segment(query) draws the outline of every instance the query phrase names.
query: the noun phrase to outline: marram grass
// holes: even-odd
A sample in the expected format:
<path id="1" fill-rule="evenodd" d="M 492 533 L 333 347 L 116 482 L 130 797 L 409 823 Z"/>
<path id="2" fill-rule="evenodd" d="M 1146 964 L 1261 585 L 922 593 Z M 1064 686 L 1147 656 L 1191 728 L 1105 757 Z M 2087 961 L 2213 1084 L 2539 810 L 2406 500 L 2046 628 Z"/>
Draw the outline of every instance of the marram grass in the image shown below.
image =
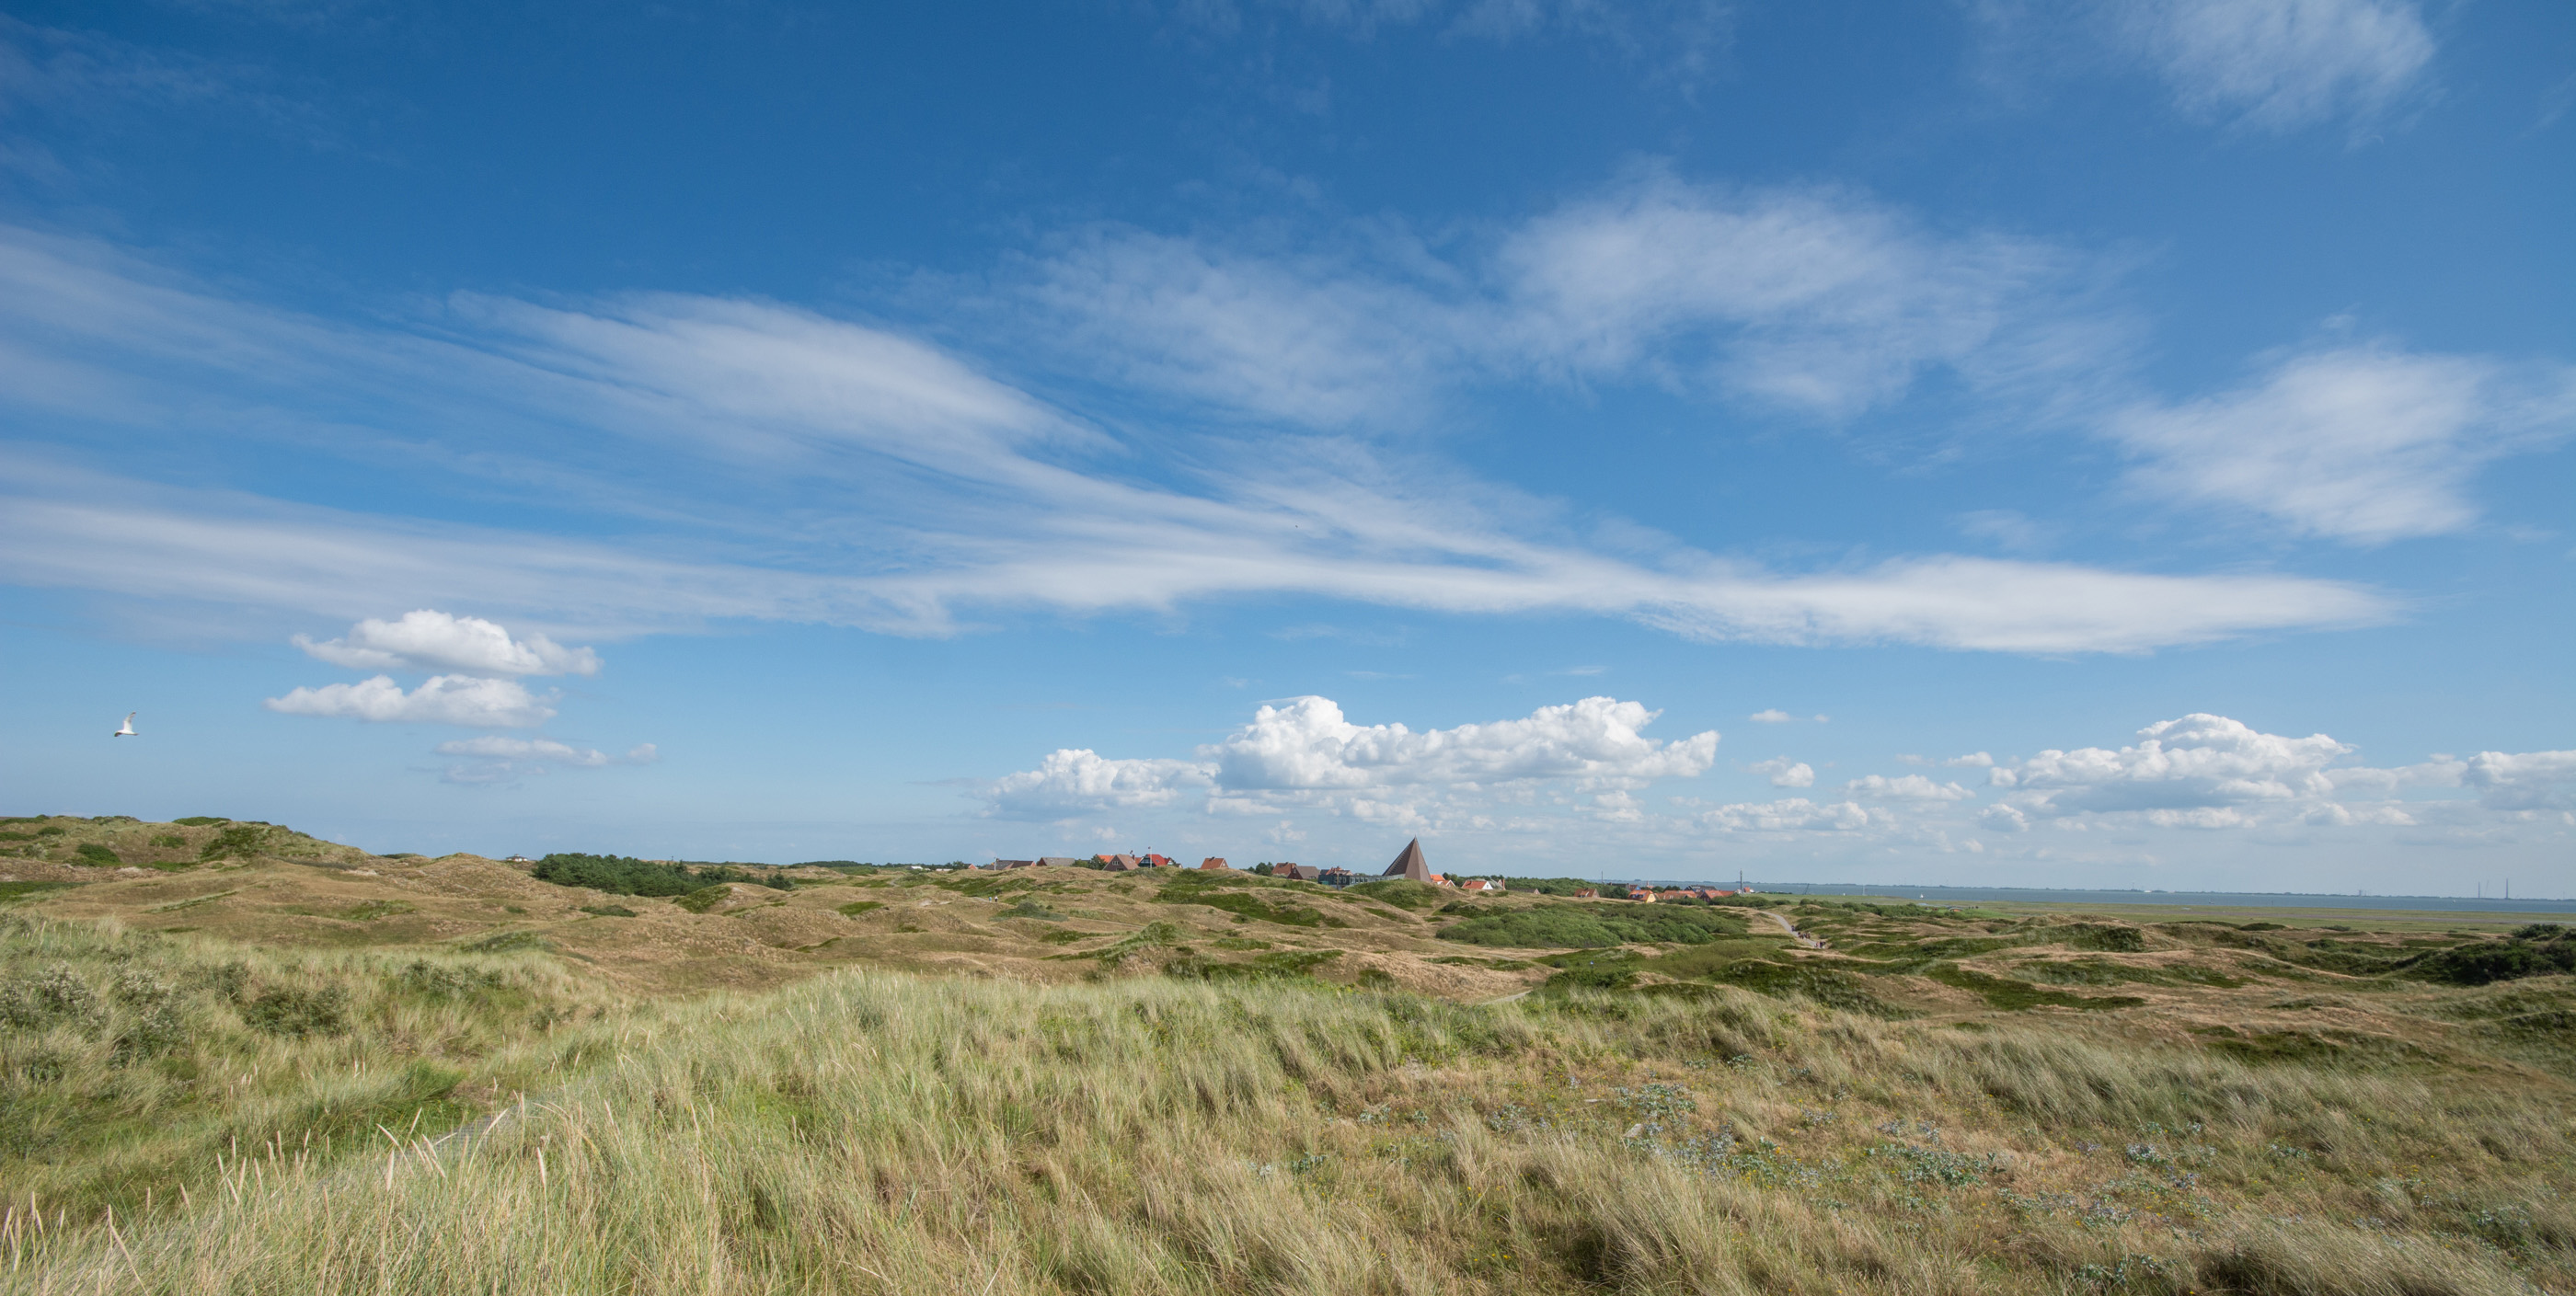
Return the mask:
<path id="1" fill-rule="evenodd" d="M 1976 1030 L 1864 1018 L 1724 989 L 1694 1000 L 1585 996 L 1474 1007 L 1281 982 L 1198 984 L 1153 977 L 1059 986 L 844 972 L 776 991 L 525 1020 L 579 987 L 535 985 L 480 1027 L 528 1096 L 470 1138 L 384 1124 L 319 1156 L 273 1119 L 265 1140 L 220 1146 L 140 1207 L 92 1192 L 77 1211 L 14 1186 L 0 1222 L 0 1290 L 15 1292 L 749 1293 L 1300 1292 L 2076 1293 L 2092 1291 L 2431 1294 L 2576 1290 L 2570 1123 L 2562 1084 L 2464 1071 L 2256 1066 L 2200 1051 L 2087 1036 L 2063 1017 Z M 391 1050 L 393 1033 L 276 1046 Z"/>

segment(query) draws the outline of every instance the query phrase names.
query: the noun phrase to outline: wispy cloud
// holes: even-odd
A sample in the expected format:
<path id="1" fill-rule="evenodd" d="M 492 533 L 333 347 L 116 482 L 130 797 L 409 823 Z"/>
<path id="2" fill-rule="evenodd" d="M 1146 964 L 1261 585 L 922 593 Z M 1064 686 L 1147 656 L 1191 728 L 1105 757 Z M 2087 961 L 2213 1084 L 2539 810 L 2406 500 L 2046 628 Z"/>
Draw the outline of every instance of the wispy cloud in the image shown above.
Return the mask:
<path id="1" fill-rule="evenodd" d="M 363 618 L 395 606 L 471 605 L 548 628 L 607 636 L 741 618 L 845 624 L 899 634 L 952 634 L 995 612 L 1172 610 L 1204 598 L 1296 594 L 1456 614 L 1578 613 L 1626 618 L 1698 640 L 1801 644 L 1886 642 L 2014 652 L 2132 652 L 2254 633 L 2372 623 L 2396 611 L 2386 596 L 2344 583 L 2263 574 L 2175 575 L 1928 554 L 1833 570 L 1783 571 L 1673 546 L 1650 560 L 1598 551 L 1556 526 L 1545 503 L 1324 435 L 1205 442 L 1158 480 L 1141 479 L 1117 438 L 941 350 L 887 330 L 759 303 L 662 296 L 621 298 L 578 309 L 474 298 L 414 330 L 333 325 L 227 301 L 99 247 L 17 234 L 0 240 L 0 312 L 0 373 L 25 376 L 0 398 L 63 420 L 109 421 L 125 436 L 227 434 L 373 453 L 418 431 L 464 459 L 545 448 L 561 456 L 521 517 L 554 519 L 559 530 L 515 529 L 286 503 L 247 493 L 102 475 L 32 452 L 0 460 L 0 554 L 16 582 Z M 439 508 L 429 485 L 408 501 Z"/>
<path id="2" fill-rule="evenodd" d="M 2193 502 L 2258 510 L 2301 532 L 2367 545 L 2461 530 L 2478 517 L 2465 489 L 2476 470 L 2499 456 L 2541 447 L 2576 430 L 2576 368 L 2557 365 L 2512 366 L 2480 357 L 2411 353 L 2382 345 L 2291 354 L 2274 360 L 2251 387 L 2174 406 L 2132 408 L 2111 420 L 2110 434 L 2142 460 L 2134 480 L 2151 490 Z"/>
<path id="3" fill-rule="evenodd" d="M 1982 30 L 1990 78 L 2061 78 L 2113 69 L 2146 73 L 2161 82 L 2175 110 L 2188 119 L 2241 131 L 2280 134 L 2343 121 L 2357 129 L 2428 92 L 2439 46 L 2416 0 L 2082 0 L 2072 4 L 2017 0 L 1973 0 L 1968 7 Z"/>
<path id="4" fill-rule="evenodd" d="M 2414 0 L 2127 0 L 2112 6 L 2112 25 L 2121 42 L 2165 76 L 2181 109 L 2195 116 L 2278 133 L 2341 118 L 2374 116 L 2418 87 L 2434 57 L 2437 45 Z"/>
<path id="5" fill-rule="evenodd" d="M 1442 393 L 1467 383 L 1563 384 L 1602 380 L 1650 382 L 1805 420 L 1839 423 L 1891 402 L 1934 373 L 1992 392 L 2082 384 L 2125 344 L 2123 327 L 2093 300 L 2109 260 L 2022 236 L 1943 233 L 1861 193 L 1831 188 L 1698 186 L 1651 170 L 1507 229 L 1476 250 L 1445 257 L 1402 230 L 1364 223 L 1291 249 L 1223 244 L 1106 226 L 1059 241 L 1000 286 L 1016 320 L 1044 325 L 1036 339 L 1085 375 L 1249 417 L 1329 430 L 1386 429 L 1429 420 Z"/>

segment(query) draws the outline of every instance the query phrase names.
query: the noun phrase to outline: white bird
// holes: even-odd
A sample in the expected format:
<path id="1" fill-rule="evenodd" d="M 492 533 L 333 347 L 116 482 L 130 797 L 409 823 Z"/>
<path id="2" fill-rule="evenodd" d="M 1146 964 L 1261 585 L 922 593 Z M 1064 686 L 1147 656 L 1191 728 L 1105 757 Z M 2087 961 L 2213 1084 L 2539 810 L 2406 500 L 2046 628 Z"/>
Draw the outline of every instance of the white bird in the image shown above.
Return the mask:
<path id="1" fill-rule="evenodd" d="M 111 735 L 112 737 L 139 736 L 134 727 L 135 712 L 130 712 L 122 726 Z"/>

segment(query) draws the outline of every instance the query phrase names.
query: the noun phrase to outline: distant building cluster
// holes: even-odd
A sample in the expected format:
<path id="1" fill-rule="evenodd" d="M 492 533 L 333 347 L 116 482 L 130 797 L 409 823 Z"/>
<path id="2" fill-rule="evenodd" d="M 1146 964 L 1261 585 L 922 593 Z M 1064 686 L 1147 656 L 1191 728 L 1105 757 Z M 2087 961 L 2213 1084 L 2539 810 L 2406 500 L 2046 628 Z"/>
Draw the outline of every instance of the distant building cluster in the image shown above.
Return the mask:
<path id="1" fill-rule="evenodd" d="M 1407 880 L 1431 886 L 1453 888 L 1467 894 L 1501 894 L 1508 890 L 1504 881 L 1496 878 L 1454 878 L 1431 870 L 1420 843 L 1416 837 L 1379 874 L 1369 875 L 1337 867 L 1319 867 L 1291 862 L 1261 862 L 1248 871 L 1265 876 L 1311 882 L 1338 888 L 1364 881 Z M 1573 890 L 1572 899 L 1609 898 L 1645 903 L 1686 899 L 1706 900 L 1754 894 L 1754 889 L 1740 877 L 1735 887 L 1699 885 L 1656 887 L 1647 885 L 1609 884 Z M 1192 868 L 1160 853 L 1142 852 L 1073 857 L 1043 857 L 1032 859 L 996 859 L 984 868 L 999 870 L 1046 866 L 1072 866 L 1112 872 Z M 1200 871 L 1236 871 L 1225 857 L 1208 856 L 1193 867 Z"/>

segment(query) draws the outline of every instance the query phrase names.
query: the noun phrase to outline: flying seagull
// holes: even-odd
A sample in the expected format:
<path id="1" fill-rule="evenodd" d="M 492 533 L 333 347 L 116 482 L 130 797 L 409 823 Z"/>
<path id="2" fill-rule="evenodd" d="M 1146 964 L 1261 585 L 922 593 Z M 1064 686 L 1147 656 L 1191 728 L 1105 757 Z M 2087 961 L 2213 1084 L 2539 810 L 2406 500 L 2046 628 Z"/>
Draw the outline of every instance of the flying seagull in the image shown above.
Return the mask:
<path id="1" fill-rule="evenodd" d="M 122 726 L 111 735 L 113 737 L 138 736 L 134 726 L 135 713 L 130 711 Z"/>

